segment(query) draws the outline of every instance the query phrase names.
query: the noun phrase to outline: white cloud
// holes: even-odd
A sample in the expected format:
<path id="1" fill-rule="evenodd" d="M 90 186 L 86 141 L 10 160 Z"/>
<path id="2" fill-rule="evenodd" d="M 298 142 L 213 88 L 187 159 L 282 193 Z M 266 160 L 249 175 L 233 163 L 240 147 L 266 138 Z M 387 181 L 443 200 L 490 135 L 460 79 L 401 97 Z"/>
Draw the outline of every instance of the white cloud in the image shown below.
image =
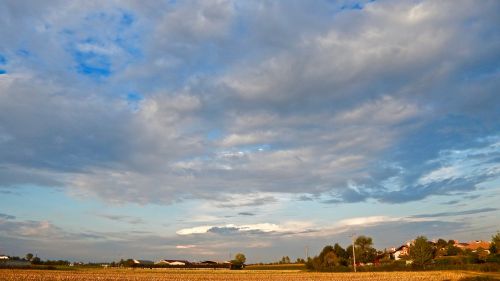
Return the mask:
<path id="1" fill-rule="evenodd" d="M 260 233 L 282 233 L 293 232 L 293 233 L 307 230 L 308 226 L 309 227 L 313 225 L 309 222 L 287 222 L 286 224 L 280 225 L 272 223 L 242 224 L 244 225 L 231 224 L 219 225 L 206 226 L 202 226 L 182 229 L 175 232 L 179 235 L 206 234 L 212 231 L 223 230 L 235 231 L 244 233 L 256 231 Z"/>
<path id="2" fill-rule="evenodd" d="M 495 160 L 500 153 L 500 143 L 498 140 L 498 136 L 494 136 L 481 141 L 481 146 L 479 147 L 460 150 L 445 150 L 441 151 L 439 157 L 430 161 L 429 164 L 439 164 L 439 167 L 423 175 L 418 179 L 417 184 L 426 185 L 438 182 L 449 181 L 460 179 L 468 180 L 483 177 L 494 177 L 500 175 L 500 165 Z"/>
<path id="3" fill-rule="evenodd" d="M 261 132 L 256 132 L 245 134 L 232 134 L 226 137 L 222 140 L 221 144 L 226 147 L 246 145 L 257 144 L 265 144 L 271 141 L 274 136 L 276 136 L 276 133 L 269 131 L 263 131 L 265 132 L 259 131 Z"/>
<path id="4" fill-rule="evenodd" d="M 182 229 L 175 232 L 179 235 L 183 235 L 200 234 L 207 233 L 209 229 L 210 229 L 214 226 L 201 226 L 197 227 Z"/>
<path id="5" fill-rule="evenodd" d="M 179 249 L 189 249 L 196 248 L 196 245 L 177 245 L 176 248 Z"/>

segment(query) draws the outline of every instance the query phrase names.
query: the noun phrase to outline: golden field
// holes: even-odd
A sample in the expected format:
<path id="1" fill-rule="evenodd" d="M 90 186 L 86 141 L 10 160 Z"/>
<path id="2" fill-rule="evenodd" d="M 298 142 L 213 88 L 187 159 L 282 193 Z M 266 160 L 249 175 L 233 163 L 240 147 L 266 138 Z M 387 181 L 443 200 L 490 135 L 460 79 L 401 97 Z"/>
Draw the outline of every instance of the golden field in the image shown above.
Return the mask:
<path id="1" fill-rule="evenodd" d="M 16 280 L 45 281 L 53 280 L 62 281 L 80 281 L 87 280 L 116 281 L 120 280 L 127 281 L 139 281 L 146 280 L 157 281 L 162 280 L 181 281 L 199 281 L 203 280 L 224 281 L 255 281 L 259 280 L 266 281 L 276 280 L 293 281 L 317 281 L 327 280 L 331 281 L 350 280 L 364 281 L 373 280 L 403 280 L 407 281 L 446 280 L 460 280 L 467 277 L 472 277 L 480 275 L 479 273 L 452 271 L 410 272 L 379 272 L 347 273 L 320 273 L 296 271 L 260 271 L 256 270 L 248 271 L 210 270 L 188 270 L 134 269 L 94 269 L 72 270 L 14 270 L 2 269 L 0 272 L 0 280 L 12 281 Z"/>

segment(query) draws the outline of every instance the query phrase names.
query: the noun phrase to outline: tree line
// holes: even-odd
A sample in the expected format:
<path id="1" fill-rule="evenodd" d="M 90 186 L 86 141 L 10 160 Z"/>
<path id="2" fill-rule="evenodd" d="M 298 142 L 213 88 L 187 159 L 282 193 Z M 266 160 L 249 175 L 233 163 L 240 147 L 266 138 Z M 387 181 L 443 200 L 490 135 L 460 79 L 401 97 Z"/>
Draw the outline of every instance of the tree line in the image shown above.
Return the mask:
<path id="1" fill-rule="evenodd" d="M 332 270 L 343 271 L 347 271 L 354 264 L 354 256 L 357 265 L 398 265 L 403 266 L 410 265 L 415 268 L 424 268 L 431 265 L 437 266 L 442 265 L 474 264 L 487 263 L 500 263 L 500 231 L 492 237 L 489 249 L 483 249 L 479 248 L 474 251 L 468 249 L 464 250 L 454 245 L 456 241 L 450 240 L 439 239 L 435 242 L 431 242 L 424 236 L 419 236 L 413 241 L 409 247 L 409 255 L 400 256 L 400 260 L 396 261 L 392 251 L 384 250 L 378 250 L 373 247 L 373 238 L 366 236 L 358 236 L 354 242 L 354 251 L 352 243 L 345 249 L 337 243 L 325 246 L 318 255 L 308 259 L 305 263 L 307 269 L 318 271 L 328 271 Z"/>

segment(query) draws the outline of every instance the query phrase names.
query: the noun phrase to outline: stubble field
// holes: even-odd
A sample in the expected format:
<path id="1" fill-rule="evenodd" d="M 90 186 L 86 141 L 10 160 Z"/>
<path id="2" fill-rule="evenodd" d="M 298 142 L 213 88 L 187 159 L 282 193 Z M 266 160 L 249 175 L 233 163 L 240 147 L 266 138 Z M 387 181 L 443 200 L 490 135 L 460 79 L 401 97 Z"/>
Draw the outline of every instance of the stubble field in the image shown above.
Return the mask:
<path id="1" fill-rule="evenodd" d="M 406 280 L 410 281 L 443 280 L 455 281 L 470 277 L 477 277 L 479 273 L 451 271 L 415 272 L 394 272 L 352 273 L 316 273 L 296 271 L 239 271 L 217 270 L 160 270 L 138 269 L 134 270 L 126 269 L 104 269 L 82 270 L 7 270 L 0 270 L 0 280 L 12 281 L 17 280 L 44 281 L 54 280 L 61 281 L 78 281 L 89 280 L 112 281 L 139 281 L 146 280 L 157 281 L 161 280 L 178 281 L 199 281 L 203 280 L 214 281 L 255 281 L 259 280 L 266 281 L 282 280 L 287 281 L 317 281 L 327 280 L 332 281 L 349 280 L 364 281 L 372 280 L 376 281 L 389 280 Z"/>

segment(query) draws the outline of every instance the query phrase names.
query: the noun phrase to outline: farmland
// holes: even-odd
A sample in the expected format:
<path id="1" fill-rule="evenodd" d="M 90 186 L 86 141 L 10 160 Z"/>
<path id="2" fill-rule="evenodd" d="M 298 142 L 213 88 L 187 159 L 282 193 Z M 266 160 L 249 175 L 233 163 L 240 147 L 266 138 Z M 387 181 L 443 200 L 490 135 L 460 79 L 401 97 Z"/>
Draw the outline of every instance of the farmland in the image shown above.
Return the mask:
<path id="1" fill-rule="evenodd" d="M 153 280 L 151 281 L 168 280 L 199 281 L 203 280 L 224 281 L 256 281 L 261 280 L 265 281 L 278 280 L 296 281 L 329 280 L 334 281 L 339 280 L 354 280 L 358 281 L 371 280 L 407 280 L 411 281 L 442 280 L 467 280 L 466 278 L 477 277 L 479 273 L 453 271 L 413 272 L 383 272 L 361 273 L 317 273 L 287 270 L 263 271 L 256 270 L 248 271 L 208 270 L 165 270 L 159 269 L 155 270 L 143 269 L 99 269 L 77 270 L 0 270 L 0 281 L 26 280 L 35 281 L 47 281 L 51 280 L 64 281 L 73 281 L 94 280 L 109 281 L 128 280 L 132 281 Z"/>

